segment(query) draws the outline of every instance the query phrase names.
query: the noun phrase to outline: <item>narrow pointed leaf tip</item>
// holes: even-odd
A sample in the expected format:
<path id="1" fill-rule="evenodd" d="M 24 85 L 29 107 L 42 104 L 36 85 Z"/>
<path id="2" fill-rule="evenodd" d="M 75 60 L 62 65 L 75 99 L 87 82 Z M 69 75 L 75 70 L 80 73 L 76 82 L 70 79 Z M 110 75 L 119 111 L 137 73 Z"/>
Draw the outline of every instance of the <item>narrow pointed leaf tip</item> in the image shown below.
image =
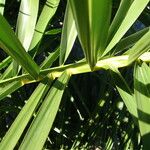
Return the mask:
<path id="1" fill-rule="evenodd" d="M 111 0 L 82 0 L 82 6 L 80 0 L 69 0 L 70 3 L 75 21 L 76 26 L 80 42 L 84 52 L 86 59 L 92 70 L 93 70 L 94 67 L 97 61 L 97 57 L 98 53 L 101 55 L 105 49 L 107 36 L 108 35 L 108 31 L 110 16 L 111 4 Z"/>

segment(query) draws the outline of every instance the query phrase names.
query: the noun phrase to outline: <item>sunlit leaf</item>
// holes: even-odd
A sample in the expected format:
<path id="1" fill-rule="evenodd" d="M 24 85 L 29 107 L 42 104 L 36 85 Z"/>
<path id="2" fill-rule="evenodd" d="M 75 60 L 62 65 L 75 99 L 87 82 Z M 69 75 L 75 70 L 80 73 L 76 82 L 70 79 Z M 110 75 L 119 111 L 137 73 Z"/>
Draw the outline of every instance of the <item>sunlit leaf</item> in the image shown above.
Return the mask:
<path id="1" fill-rule="evenodd" d="M 60 65 L 64 64 L 70 53 L 75 41 L 77 34 L 77 33 L 74 20 L 71 8 L 69 3 L 68 2 L 65 14 L 64 24 L 63 27 L 61 39 L 60 50 L 60 61 L 59 59 Z"/>
<path id="2" fill-rule="evenodd" d="M 60 52 L 60 48 L 58 48 L 53 52 L 49 54 L 49 55 L 42 64 L 41 66 L 41 70 L 42 69 L 50 68 L 53 63 L 59 56 Z"/>
<path id="3" fill-rule="evenodd" d="M 34 81 L 33 78 L 32 78 L 28 75 L 29 76 L 23 75 L 22 74 L 23 78 L 17 77 L 12 77 L 11 70 L 12 70 L 12 66 L 11 65 L 7 68 L 8 70 L 8 72 L 7 70 L 0 79 L 1 79 L 0 84 L 0 100 L 4 99 L 8 94 L 10 94 L 16 90 L 21 87 L 25 84 L 26 84 L 30 81 L 32 82 Z M 60 50 L 59 51 L 59 47 L 56 51 L 49 55 L 47 59 L 42 63 L 41 68 L 42 69 L 44 69 L 50 67 L 54 61 L 58 58 Z M 4 79 L 7 78 L 9 79 Z M 36 80 L 35 81 L 36 83 Z"/>
<path id="4" fill-rule="evenodd" d="M 135 118 L 136 120 L 137 116 L 137 108 L 136 103 L 134 99 L 133 93 L 129 87 L 127 83 L 118 70 L 112 70 L 112 72 L 111 72 L 115 85 L 116 86 L 118 91 L 128 110 L 132 115 L 134 119 Z"/>
<path id="5" fill-rule="evenodd" d="M 41 13 L 38 19 L 35 30 L 32 40 L 29 50 L 31 50 L 37 46 L 43 36 L 47 26 L 49 22 L 52 18 L 56 11 L 59 4 L 59 1 L 61 0 L 47 0 L 45 3 L 45 4 Z"/>
<path id="6" fill-rule="evenodd" d="M 32 59 L 25 51 L 21 44 L 17 38 L 9 25 L 3 16 L 0 13 L 0 21 L 1 19 L 0 28 L 0 47 L 11 56 L 26 70 L 35 78 L 37 78 L 39 73 L 39 68 L 35 62 Z"/>
<path id="7" fill-rule="evenodd" d="M 145 33 L 139 41 L 138 39 L 138 42 L 133 46 L 134 47 L 130 49 L 129 52 L 129 63 L 133 62 L 135 60 L 141 55 L 145 52 L 149 50 L 150 50 L 150 29 L 146 34 Z"/>
<path id="8" fill-rule="evenodd" d="M 48 35 L 55 35 L 61 33 L 62 29 L 61 31 L 61 28 L 57 28 L 59 29 L 51 29 L 51 30 L 46 32 L 45 34 Z"/>
<path id="9" fill-rule="evenodd" d="M 109 29 L 108 42 L 108 43 L 110 42 L 117 31 L 122 22 L 126 16 L 127 13 L 130 7 L 130 6 L 134 0 L 121 0 L 120 5 L 117 11 L 113 20 Z"/>
<path id="10" fill-rule="evenodd" d="M 37 114 L 37 115 L 33 121 L 19 149 L 22 150 L 30 149 L 35 150 L 41 150 L 46 140 L 53 123 L 58 110 L 62 95 L 69 79 L 70 75 L 65 72 L 55 81 L 55 83 L 54 84 L 48 93 Z"/>
<path id="11" fill-rule="evenodd" d="M 39 0 L 21 0 L 20 8 L 18 17 L 17 22 L 16 33 L 18 37 L 26 51 L 28 51 L 28 49 L 30 45 L 34 32 L 35 27 L 38 13 L 38 10 Z"/>
<path id="12" fill-rule="evenodd" d="M 130 35 L 130 36 L 127 37 L 122 39 L 117 45 L 115 49 L 115 54 L 117 52 L 121 52 L 122 51 L 130 48 L 135 45 L 138 40 L 146 33 L 149 31 L 149 26 L 148 28 L 144 28 L 144 29 L 139 31 L 135 33 Z M 131 51 L 129 50 L 124 52 L 126 53 L 124 54 L 127 54 Z"/>
<path id="13" fill-rule="evenodd" d="M 127 13 L 123 19 L 121 24 L 120 25 L 118 29 L 114 35 L 112 39 L 108 45 L 103 55 L 107 54 L 119 41 L 129 29 L 139 16 L 149 2 L 149 0 L 134 0 L 130 6 L 129 7 L 128 5 L 129 9 Z M 126 4 L 125 8 L 127 6 Z"/>
<path id="14" fill-rule="evenodd" d="M 1 62 L 0 63 L 0 70 L 6 67 L 7 65 L 8 67 L 8 63 L 9 65 L 12 60 L 12 58 L 10 57 L 8 57 Z"/>
<path id="15" fill-rule="evenodd" d="M 111 0 L 86 0 L 82 0 L 82 6 L 80 0 L 72 0 L 68 1 L 70 2 L 74 17 L 79 38 L 81 44 L 86 58 L 92 70 L 95 65 L 97 61 L 97 55 L 98 53 L 102 54 L 105 48 L 107 40 L 108 29 L 110 20 Z"/>
<path id="16" fill-rule="evenodd" d="M 14 81 L 16 82 L 7 83 L 0 86 L 0 100 L 1 100 L 7 96 L 9 94 L 13 92 L 18 89 L 18 88 L 22 86 L 22 83 L 19 81 Z"/>
<path id="17" fill-rule="evenodd" d="M 138 64 L 135 65 L 134 76 L 134 85 L 135 99 L 137 103 L 137 108 L 139 124 L 140 132 L 142 136 L 143 142 L 143 149 L 145 150 L 150 147 L 150 141 L 149 143 L 150 135 L 150 108 L 149 110 L 150 102 L 150 68 L 144 62 L 142 65 L 138 65 Z"/>
<path id="18" fill-rule="evenodd" d="M 50 81 L 47 80 L 47 83 L 43 83 L 39 84 L 39 85 L 33 93 L 25 105 L 22 109 L 17 117 L 6 134 L 3 139 L 1 143 L 0 144 L 0 149 L 5 149 L 10 150 L 14 149 L 14 148 L 23 132 L 25 128 L 32 116 L 34 112 L 38 105 L 38 104 L 43 98 L 48 90 L 50 85 Z"/>
<path id="19" fill-rule="evenodd" d="M 0 80 L 0 81 L 5 79 L 10 78 L 12 77 L 13 63 L 11 63 L 5 70 L 5 72 L 1 75 Z"/>
<path id="20" fill-rule="evenodd" d="M 0 12 L 3 16 L 4 11 L 5 1 L 7 0 L 0 0 Z"/>

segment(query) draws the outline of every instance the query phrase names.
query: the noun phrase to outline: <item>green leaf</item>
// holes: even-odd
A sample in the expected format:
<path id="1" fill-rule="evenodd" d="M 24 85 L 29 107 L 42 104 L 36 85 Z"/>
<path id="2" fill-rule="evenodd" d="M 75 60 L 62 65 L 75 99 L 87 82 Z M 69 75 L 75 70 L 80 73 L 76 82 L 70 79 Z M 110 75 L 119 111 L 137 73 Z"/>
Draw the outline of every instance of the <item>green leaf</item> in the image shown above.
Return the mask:
<path id="1" fill-rule="evenodd" d="M 2 14 L 3 16 L 4 11 L 5 1 L 7 0 L 0 0 L 0 14 Z"/>
<path id="2" fill-rule="evenodd" d="M 120 5 L 112 22 L 109 29 L 108 39 L 108 43 L 110 42 L 117 31 L 122 22 L 126 16 L 127 13 L 130 7 L 130 6 L 134 0 L 121 0 Z"/>
<path id="3" fill-rule="evenodd" d="M 4 84 L 0 86 L 0 100 L 1 100 L 7 96 L 9 94 L 13 92 L 22 86 L 22 82 L 20 81 L 15 81 L 13 82 Z"/>
<path id="4" fill-rule="evenodd" d="M 138 64 L 135 65 L 134 74 L 134 87 L 135 99 L 137 103 L 138 118 L 139 122 L 140 133 L 141 133 L 143 141 L 143 149 L 146 150 L 150 147 L 150 141 L 149 143 L 150 135 L 150 69 L 146 63 L 142 63 L 142 65 L 138 65 Z"/>
<path id="5" fill-rule="evenodd" d="M 30 149 L 35 150 L 41 150 L 46 140 L 53 123 L 58 110 L 61 99 L 65 88 L 69 79 L 70 75 L 65 72 L 61 75 L 61 77 L 57 79 L 52 87 L 48 93 L 38 112 L 36 117 L 33 121 L 29 129 L 26 134 L 24 139 L 19 149 L 22 150 Z"/>
<path id="6" fill-rule="evenodd" d="M 13 150 L 19 139 L 25 129 L 25 128 L 30 120 L 34 112 L 38 105 L 38 104 L 43 98 L 47 92 L 50 86 L 51 82 L 50 80 L 45 80 L 48 82 L 46 83 L 40 83 L 27 102 L 20 112 L 19 114 L 13 123 L 4 137 L 1 143 L 0 144 L 0 149 L 2 149 Z"/>
<path id="7" fill-rule="evenodd" d="M 45 35 L 55 35 L 61 33 L 62 29 L 61 28 L 57 28 L 55 29 L 51 29 L 50 31 L 46 31 Z"/>
<path id="8" fill-rule="evenodd" d="M 22 0 L 20 6 L 19 14 L 18 16 L 16 30 L 16 34 L 23 46 L 26 51 L 28 51 L 30 45 L 34 32 L 37 18 L 38 12 L 38 10 L 39 0 L 33 0 L 35 1 L 29 0 L 30 1 Z M 16 61 L 14 61 L 13 66 L 13 76 L 16 76 L 21 68 Z"/>
<path id="9" fill-rule="evenodd" d="M 6 69 L 9 69 L 5 72 L 6 73 L 2 75 L 0 83 L 0 100 L 4 99 L 6 96 L 10 94 L 16 90 L 21 87 L 29 81 L 27 80 L 34 80 L 30 78 L 32 77 L 27 76 L 29 77 L 23 75 L 24 77 L 23 79 L 18 77 L 16 77 L 12 78 L 11 69 L 12 71 L 12 64 Z M 41 67 L 41 69 L 45 69 L 50 67 L 54 61 L 58 58 L 60 50 L 59 47 L 57 50 L 49 55 L 42 64 Z M 8 79 L 5 78 L 9 78 L 10 79 Z M 6 80 L 5 80 L 3 79 L 7 79 Z M 13 79 L 12 81 L 10 80 Z M 10 58 L 9 56 L 8 58 Z M 1 67 L 1 63 L 0 65 Z"/>
<path id="10" fill-rule="evenodd" d="M 132 115 L 134 119 L 136 119 L 138 117 L 137 112 L 137 108 L 136 103 L 134 99 L 133 93 L 129 87 L 127 83 L 118 70 L 114 69 L 116 70 L 112 69 L 111 73 L 113 78 L 113 80 L 118 91 L 128 110 Z M 136 120 L 133 121 L 137 122 L 136 121 Z"/>
<path id="11" fill-rule="evenodd" d="M 6 69 L 8 69 L 5 73 L 0 79 L 1 79 L 0 84 L 0 100 L 1 100 L 7 96 L 9 94 L 10 94 L 19 88 L 23 86 L 23 85 L 28 83 L 28 81 L 33 81 L 33 79 L 28 75 L 29 76 L 23 75 L 22 76 L 23 78 L 18 77 L 20 76 L 14 77 L 13 78 L 11 72 L 12 68 L 12 64 Z M 60 50 L 59 47 L 57 50 L 49 55 L 42 64 L 41 67 L 41 69 L 45 69 L 50 67 L 54 61 L 58 58 Z M 7 78 L 9 79 L 4 79 Z"/>
<path id="12" fill-rule="evenodd" d="M 42 11 L 40 15 L 37 23 L 36 26 L 34 34 L 32 40 L 29 50 L 31 50 L 37 46 L 43 36 L 47 26 L 51 18 L 52 18 L 56 11 L 59 4 L 60 0 L 47 0 Z"/>
<path id="13" fill-rule="evenodd" d="M 12 77 L 13 63 L 11 63 L 6 69 L 4 73 L 2 74 L 0 78 L 0 83 L 3 79 L 4 80 L 8 78 L 11 78 Z"/>
<path id="14" fill-rule="evenodd" d="M 115 53 L 118 52 L 122 51 L 126 49 L 128 49 L 135 45 L 138 40 L 146 33 L 149 31 L 149 27 L 148 27 L 146 28 L 145 28 L 133 34 L 131 34 L 131 35 L 127 37 L 122 39 L 116 46 L 115 51 Z M 124 53 L 127 54 L 131 51 L 129 50 Z"/>
<path id="15" fill-rule="evenodd" d="M 27 70 L 32 77 L 37 78 L 39 73 L 39 68 L 35 62 L 32 59 L 26 52 L 17 38 L 9 25 L 3 16 L 0 13 L 0 21 L 1 19 L 0 28 L 0 47 L 13 58 L 26 70 Z"/>
<path id="16" fill-rule="evenodd" d="M 64 64 L 70 53 L 74 43 L 77 36 L 77 33 L 74 20 L 71 8 L 69 4 L 69 3 L 68 1 L 66 10 L 65 14 L 64 23 L 62 33 L 61 39 L 60 50 L 60 61 L 59 59 L 60 65 Z"/>
<path id="17" fill-rule="evenodd" d="M 135 60 L 141 55 L 145 52 L 149 50 L 150 50 L 150 30 L 145 34 L 144 34 L 140 40 L 129 50 L 129 63 L 131 63 Z"/>
<path id="18" fill-rule="evenodd" d="M 91 65 L 90 66 L 92 70 L 97 61 L 97 55 L 98 53 L 102 54 L 105 48 L 107 40 L 107 37 L 110 19 L 111 5 L 111 0 L 86 0 L 82 0 L 82 6 L 80 0 L 71 0 L 68 2 L 70 2 L 74 17 L 78 34 L 80 42 L 84 52 L 86 58 L 89 65 Z"/>
<path id="19" fill-rule="evenodd" d="M 18 17 L 17 22 L 16 33 L 18 37 L 26 51 L 28 51 L 28 49 L 30 45 L 34 32 L 35 27 L 37 19 L 38 11 L 39 0 L 21 0 L 20 8 Z"/>
<path id="20" fill-rule="evenodd" d="M 105 55 L 115 46 L 128 30 L 136 20 L 142 12 L 146 6 L 148 4 L 149 0 L 134 0 L 130 6 L 130 7 L 127 13 L 123 19 L 121 24 L 120 25 L 118 29 L 114 35 L 112 39 L 108 45 L 103 55 Z M 126 4 L 125 2 L 124 5 Z"/>
<path id="21" fill-rule="evenodd" d="M 10 64 L 12 60 L 12 58 L 10 57 L 5 58 L 1 63 L 0 61 L 0 70 L 8 66 L 8 64 Z"/>
<path id="22" fill-rule="evenodd" d="M 58 57 L 60 52 L 60 48 L 57 48 L 56 51 L 53 52 L 49 54 L 49 55 L 44 61 L 41 66 L 41 69 L 45 69 L 50 68 L 53 63 Z"/>

